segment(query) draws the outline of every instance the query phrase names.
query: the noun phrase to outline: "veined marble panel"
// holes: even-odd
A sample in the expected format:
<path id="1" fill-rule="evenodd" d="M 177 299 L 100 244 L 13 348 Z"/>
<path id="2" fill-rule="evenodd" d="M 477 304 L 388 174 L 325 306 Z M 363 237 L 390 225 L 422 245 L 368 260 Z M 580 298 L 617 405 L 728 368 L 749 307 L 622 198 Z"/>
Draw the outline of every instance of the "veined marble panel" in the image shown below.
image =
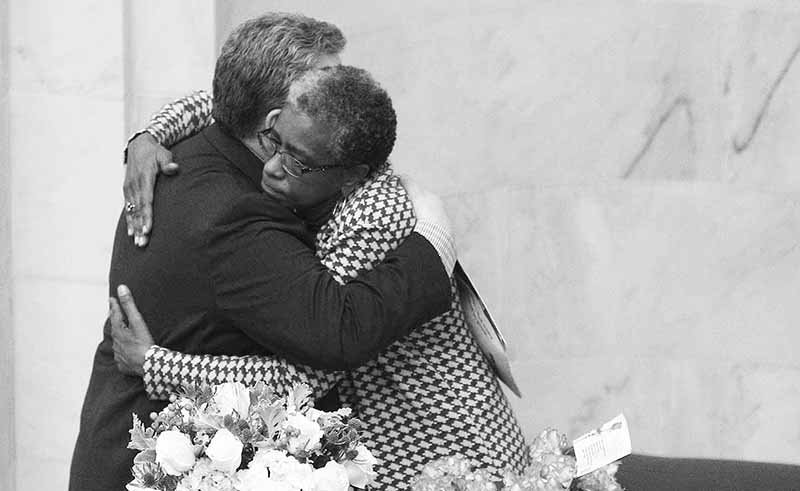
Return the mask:
<path id="1" fill-rule="evenodd" d="M 734 363 L 708 359 L 692 359 L 637 357 L 626 353 L 611 357 L 575 358 L 566 363 L 559 360 L 530 360 L 514 364 L 514 370 L 525 396 L 522 400 L 509 396 L 527 437 L 531 438 L 548 426 L 557 428 L 573 439 L 623 411 L 629 422 L 634 452 L 661 455 L 737 459 L 799 464 L 800 444 L 800 390 L 797 386 L 800 368 L 754 363 Z"/>
<path id="2" fill-rule="evenodd" d="M 793 340 L 800 340 L 796 327 L 800 306 L 796 301 L 800 278 L 796 273 L 800 265 L 800 192 L 768 192 L 717 184 L 691 183 L 621 183 L 590 186 L 537 186 L 500 189 L 483 193 L 466 193 L 450 197 L 446 204 L 454 221 L 460 254 L 495 316 L 511 341 L 513 360 L 557 359 L 626 353 L 636 356 L 677 356 L 798 365 Z"/>
<path id="3" fill-rule="evenodd" d="M 331 8 L 324 3 L 309 1 L 290 7 L 339 24 L 350 40 L 343 61 L 369 68 L 394 98 L 398 113 L 399 139 L 393 158 L 398 168 L 423 178 L 441 192 L 452 193 L 518 183 L 536 184 L 625 179 L 652 180 L 699 180 L 771 187 L 800 184 L 800 172 L 795 164 L 800 142 L 794 135 L 800 128 L 800 68 L 796 61 L 800 47 L 800 8 L 787 2 L 652 1 L 585 2 L 472 2 L 454 5 L 415 1 L 391 5 L 355 2 Z M 252 2 L 227 6 L 227 29 L 262 10 L 288 8 L 289 2 Z"/>

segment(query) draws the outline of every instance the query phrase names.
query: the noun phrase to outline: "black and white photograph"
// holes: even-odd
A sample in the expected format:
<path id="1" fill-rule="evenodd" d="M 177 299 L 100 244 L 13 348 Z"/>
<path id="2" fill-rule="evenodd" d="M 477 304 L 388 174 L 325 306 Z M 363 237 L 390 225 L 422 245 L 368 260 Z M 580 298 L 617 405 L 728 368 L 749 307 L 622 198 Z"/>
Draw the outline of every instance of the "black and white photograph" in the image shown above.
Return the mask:
<path id="1" fill-rule="evenodd" d="M 800 490 L 800 218 L 800 0 L 408 0 L 403 2 L 354 0 L 0 0 L 0 491 L 711 491 Z"/>

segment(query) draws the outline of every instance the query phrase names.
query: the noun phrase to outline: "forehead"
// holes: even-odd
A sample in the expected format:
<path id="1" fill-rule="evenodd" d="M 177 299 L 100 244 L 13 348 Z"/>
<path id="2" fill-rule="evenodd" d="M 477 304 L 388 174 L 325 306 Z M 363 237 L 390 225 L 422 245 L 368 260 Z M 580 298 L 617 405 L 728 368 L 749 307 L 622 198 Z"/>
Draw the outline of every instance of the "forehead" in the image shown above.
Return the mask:
<path id="1" fill-rule="evenodd" d="M 325 124 L 318 122 L 303 112 L 295 109 L 291 104 L 287 104 L 282 110 L 275 123 L 274 130 L 278 135 L 284 148 L 309 165 L 324 165 L 329 160 L 330 152 L 329 142 L 332 138 L 332 130 Z"/>

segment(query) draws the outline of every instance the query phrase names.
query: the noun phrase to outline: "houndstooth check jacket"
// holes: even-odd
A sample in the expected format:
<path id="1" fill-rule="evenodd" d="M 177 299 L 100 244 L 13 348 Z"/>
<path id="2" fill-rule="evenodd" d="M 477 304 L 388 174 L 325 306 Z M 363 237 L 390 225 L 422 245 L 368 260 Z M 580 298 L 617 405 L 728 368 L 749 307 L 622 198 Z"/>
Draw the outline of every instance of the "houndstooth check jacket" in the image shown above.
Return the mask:
<path id="1" fill-rule="evenodd" d="M 521 470 L 527 463 L 527 455 L 521 431 L 495 376 L 466 326 L 455 286 L 449 312 L 428 322 L 363 366 L 349 372 L 327 372 L 289 363 L 278 357 L 189 355 L 154 346 L 146 355 L 144 380 L 146 390 L 152 399 L 166 399 L 184 383 L 241 381 L 247 384 L 264 381 L 283 391 L 298 383 L 308 383 L 319 398 L 338 383 L 341 401 L 366 423 L 366 439 L 379 462 L 376 488 L 384 490 L 406 489 L 406 484 L 426 462 L 445 455 L 461 454 L 477 461 L 483 466 Z M 317 255 L 338 282 L 342 283 L 377 264 L 414 230 L 413 208 L 398 179 L 388 170 L 374 177 L 341 201 L 316 237 Z M 146 130 L 168 145 L 210 123 L 211 98 L 202 91 L 164 107 Z"/>

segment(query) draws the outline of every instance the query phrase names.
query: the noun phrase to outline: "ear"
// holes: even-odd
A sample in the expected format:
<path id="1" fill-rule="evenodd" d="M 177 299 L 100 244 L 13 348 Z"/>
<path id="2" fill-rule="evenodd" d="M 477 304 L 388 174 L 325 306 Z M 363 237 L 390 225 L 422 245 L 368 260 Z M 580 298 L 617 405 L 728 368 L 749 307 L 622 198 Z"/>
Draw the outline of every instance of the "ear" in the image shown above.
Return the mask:
<path id="1" fill-rule="evenodd" d="M 265 118 L 265 128 L 271 128 L 276 124 L 277 119 L 281 112 L 281 108 L 276 108 L 278 109 L 273 109 L 269 111 Z"/>
<path id="2" fill-rule="evenodd" d="M 361 183 L 368 174 L 370 169 L 368 165 L 362 164 L 346 169 L 342 186 L 342 193 L 347 194 L 354 189 L 357 185 Z"/>

